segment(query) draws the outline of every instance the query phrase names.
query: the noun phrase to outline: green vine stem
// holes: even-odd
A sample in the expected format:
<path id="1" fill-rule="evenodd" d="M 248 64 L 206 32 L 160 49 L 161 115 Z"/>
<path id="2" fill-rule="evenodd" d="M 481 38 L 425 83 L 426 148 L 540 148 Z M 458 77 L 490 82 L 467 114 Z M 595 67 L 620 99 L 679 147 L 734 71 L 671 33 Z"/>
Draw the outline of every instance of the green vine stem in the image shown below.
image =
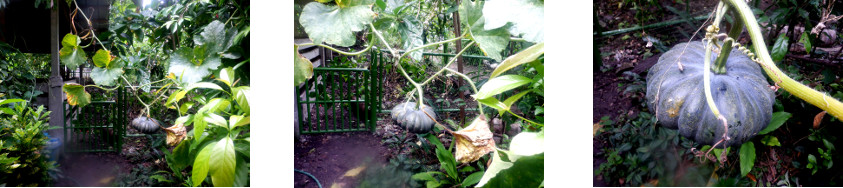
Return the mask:
<path id="1" fill-rule="evenodd" d="M 719 117 L 720 115 L 719 111 L 715 103 L 711 94 L 711 85 L 710 81 L 711 65 L 712 48 L 716 43 L 716 39 L 713 35 L 717 33 L 719 29 L 717 27 L 722 20 L 723 14 L 727 9 L 728 11 L 728 6 L 725 6 L 723 2 L 721 2 L 717 5 L 714 22 L 706 28 L 706 36 L 704 40 L 705 51 L 705 55 L 703 60 L 704 64 L 703 73 L 704 93 L 706 98 L 706 101 L 711 111 L 715 117 Z"/>
<path id="2" fill-rule="evenodd" d="M 825 94 L 812 89 L 794 80 L 782 72 L 774 63 L 767 49 L 758 23 L 751 10 L 745 2 L 741 0 L 722 0 L 736 10 L 745 25 L 749 35 L 754 44 L 753 47 L 758 57 L 756 61 L 761 64 L 766 73 L 777 85 L 801 99 L 809 103 L 826 111 L 833 116 L 839 119 L 843 119 L 843 103 Z"/>
<path id="3" fill-rule="evenodd" d="M 447 67 L 442 68 L 452 73 L 461 77 L 469 83 L 474 93 L 478 93 L 478 91 L 475 85 L 475 84 L 468 76 L 461 73 L 455 70 L 451 69 Z M 474 100 L 477 101 L 478 108 L 481 115 L 485 116 L 484 112 L 483 111 L 483 107 L 480 101 Z"/>

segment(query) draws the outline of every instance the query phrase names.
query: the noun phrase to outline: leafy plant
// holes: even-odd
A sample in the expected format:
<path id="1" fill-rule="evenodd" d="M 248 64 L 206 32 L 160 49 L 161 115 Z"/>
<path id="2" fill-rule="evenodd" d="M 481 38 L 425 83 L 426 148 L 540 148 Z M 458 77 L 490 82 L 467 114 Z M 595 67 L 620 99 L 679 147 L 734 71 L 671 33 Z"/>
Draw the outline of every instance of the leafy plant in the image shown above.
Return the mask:
<path id="1" fill-rule="evenodd" d="M 28 107 L 27 103 L 19 99 L 4 99 L 0 101 L 0 105 L 4 105 L 10 103 L 17 103 L 11 108 L 2 107 L 0 109 L 4 114 L 0 119 L 0 147 L 0 165 L 0 182 L 7 186 L 47 186 L 52 182 L 48 172 L 55 167 L 55 161 L 47 161 L 47 155 L 41 151 L 47 145 L 47 138 L 43 132 L 49 127 L 47 119 L 50 112 L 45 110 L 42 105 L 35 109 Z"/>

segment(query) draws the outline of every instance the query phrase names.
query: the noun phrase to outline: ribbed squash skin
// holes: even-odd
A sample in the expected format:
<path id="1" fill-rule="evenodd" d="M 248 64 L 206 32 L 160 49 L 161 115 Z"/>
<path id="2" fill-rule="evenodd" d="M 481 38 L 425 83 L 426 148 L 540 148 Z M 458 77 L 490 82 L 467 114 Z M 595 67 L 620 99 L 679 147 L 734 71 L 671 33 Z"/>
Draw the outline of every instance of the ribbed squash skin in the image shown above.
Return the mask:
<path id="1" fill-rule="evenodd" d="M 650 68 L 647 78 L 647 90 L 646 97 L 650 110 L 656 114 L 659 124 L 668 128 L 678 129 L 681 135 L 706 145 L 711 145 L 720 140 L 724 130 L 722 124 L 713 114 L 708 106 L 704 92 L 703 75 L 704 57 L 705 53 L 703 43 L 698 41 L 677 45 L 662 55 L 654 66 Z M 716 74 L 710 71 L 712 97 L 721 114 L 725 116 L 728 122 L 730 140 L 724 145 L 718 145 L 718 148 L 739 145 L 750 139 L 767 126 L 772 116 L 772 107 L 775 100 L 774 93 L 763 74 L 761 66 L 748 58 L 745 54 L 733 49 L 727 60 L 725 74 Z M 711 62 L 713 68 L 715 59 L 719 53 L 712 51 Z M 678 70 L 677 59 L 682 65 L 683 71 Z"/>
<path id="2" fill-rule="evenodd" d="M 391 112 L 391 116 L 393 120 L 397 122 L 399 126 L 413 133 L 424 133 L 429 131 L 433 128 L 434 121 L 427 116 L 424 112 L 426 112 L 435 119 L 436 115 L 431 107 L 422 104 L 420 107 L 421 110 L 416 110 L 416 103 L 412 102 L 408 102 L 399 104 L 392 108 Z"/>
<path id="3" fill-rule="evenodd" d="M 141 132 L 147 134 L 155 133 L 159 128 L 160 123 L 157 119 L 150 118 L 143 116 L 139 116 L 132 121 L 131 124 L 132 127 Z"/>

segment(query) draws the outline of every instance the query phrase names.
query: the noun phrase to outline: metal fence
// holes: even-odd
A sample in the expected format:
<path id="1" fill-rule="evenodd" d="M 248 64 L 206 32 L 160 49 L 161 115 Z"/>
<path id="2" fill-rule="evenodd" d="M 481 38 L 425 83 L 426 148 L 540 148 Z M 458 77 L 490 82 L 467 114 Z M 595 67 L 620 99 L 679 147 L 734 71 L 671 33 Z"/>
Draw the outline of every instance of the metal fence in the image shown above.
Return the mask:
<path id="1" fill-rule="evenodd" d="M 373 50 L 369 56 L 370 63 L 368 68 L 344 68 L 318 67 L 313 69 L 313 77 L 301 86 L 295 87 L 296 105 L 299 133 L 304 134 L 338 132 L 367 131 L 374 131 L 377 119 L 376 114 L 379 110 L 382 99 L 380 95 L 383 82 L 383 55 Z"/>
<path id="2" fill-rule="evenodd" d="M 62 113 L 65 119 L 63 127 L 64 144 L 64 151 L 69 152 L 102 152 L 113 151 L 118 152 L 122 149 L 123 139 L 125 135 L 127 122 L 126 112 L 127 110 L 125 88 L 120 88 L 116 89 L 115 101 L 93 101 L 85 107 L 73 106 L 64 103 L 65 107 Z"/>

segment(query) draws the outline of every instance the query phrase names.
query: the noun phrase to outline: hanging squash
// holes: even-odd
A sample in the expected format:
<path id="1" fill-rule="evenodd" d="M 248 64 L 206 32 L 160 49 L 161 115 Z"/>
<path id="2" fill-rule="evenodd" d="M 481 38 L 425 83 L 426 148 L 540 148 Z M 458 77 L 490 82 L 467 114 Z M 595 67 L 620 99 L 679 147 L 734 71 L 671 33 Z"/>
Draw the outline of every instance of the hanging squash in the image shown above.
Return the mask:
<path id="1" fill-rule="evenodd" d="M 431 118 L 426 115 L 428 114 L 435 119 L 436 115 L 431 107 L 423 104 L 420 107 L 421 110 L 416 110 L 416 102 L 407 102 L 396 105 L 392 110 L 391 115 L 392 119 L 397 122 L 399 126 L 413 133 L 424 133 L 429 131 L 432 129 L 434 122 Z"/>
<path id="2" fill-rule="evenodd" d="M 654 66 L 650 68 L 647 77 L 647 90 L 646 97 L 650 111 L 655 113 L 658 122 L 663 126 L 673 129 L 678 129 L 681 135 L 706 145 L 712 145 L 721 140 L 725 129 L 722 123 L 709 109 L 704 92 L 703 75 L 704 71 L 711 72 L 710 82 L 713 100 L 722 115 L 728 120 L 728 135 L 731 139 L 716 147 L 721 148 L 738 145 L 750 139 L 767 126 L 772 116 L 772 108 L 774 101 L 774 91 L 770 88 L 759 64 L 753 61 L 740 51 L 733 49 L 730 53 L 725 65 L 725 73 L 716 73 L 711 70 L 703 70 L 704 64 L 705 49 L 702 41 L 678 44 L 662 55 Z M 713 63 L 719 53 L 714 51 L 711 57 Z"/>
<path id="3" fill-rule="evenodd" d="M 159 121 L 155 119 L 143 116 L 140 116 L 136 118 L 131 122 L 131 126 L 135 129 L 145 134 L 150 134 L 154 133 L 158 130 L 161 125 L 160 121 Z"/>

